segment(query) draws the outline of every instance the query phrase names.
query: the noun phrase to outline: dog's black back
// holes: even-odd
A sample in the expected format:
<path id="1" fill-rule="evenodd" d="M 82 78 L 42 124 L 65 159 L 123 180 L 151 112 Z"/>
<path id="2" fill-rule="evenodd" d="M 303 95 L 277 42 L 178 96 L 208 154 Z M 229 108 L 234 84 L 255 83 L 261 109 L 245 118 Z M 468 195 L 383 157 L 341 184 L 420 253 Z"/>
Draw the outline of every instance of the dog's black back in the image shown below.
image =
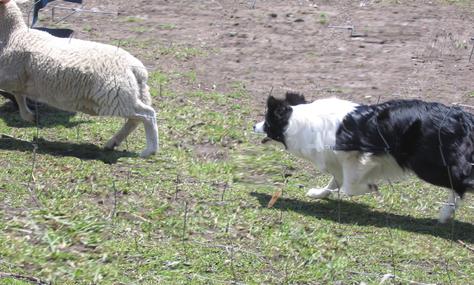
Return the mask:
<path id="1" fill-rule="evenodd" d="M 380 104 L 359 106 L 352 112 L 346 115 L 337 131 L 335 150 L 368 152 L 376 155 L 390 153 L 401 167 L 412 171 L 423 180 L 436 185 L 454 189 L 461 197 L 466 190 L 474 188 L 474 180 L 471 176 L 472 168 L 471 163 L 474 159 L 474 116 L 457 107 L 448 107 L 442 104 L 425 102 L 418 100 L 394 100 Z"/>

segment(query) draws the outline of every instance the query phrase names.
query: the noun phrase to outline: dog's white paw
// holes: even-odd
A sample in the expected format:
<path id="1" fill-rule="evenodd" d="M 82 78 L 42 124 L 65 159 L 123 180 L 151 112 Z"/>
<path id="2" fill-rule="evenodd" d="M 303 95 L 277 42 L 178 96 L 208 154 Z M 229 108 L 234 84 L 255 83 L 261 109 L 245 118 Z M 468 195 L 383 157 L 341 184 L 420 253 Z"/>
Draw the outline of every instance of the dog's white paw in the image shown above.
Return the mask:
<path id="1" fill-rule="evenodd" d="M 306 196 L 307 196 L 314 199 L 321 199 L 329 197 L 332 193 L 332 190 L 325 188 L 312 188 L 307 191 Z"/>
<path id="2" fill-rule="evenodd" d="M 438 219 L 440 223 L 445 223 L 452 219 L 453 216 L 455 211 L 455 207 L 452 205 L 445 205 L 441 208 L 440 212 L 439 217 Z"/>

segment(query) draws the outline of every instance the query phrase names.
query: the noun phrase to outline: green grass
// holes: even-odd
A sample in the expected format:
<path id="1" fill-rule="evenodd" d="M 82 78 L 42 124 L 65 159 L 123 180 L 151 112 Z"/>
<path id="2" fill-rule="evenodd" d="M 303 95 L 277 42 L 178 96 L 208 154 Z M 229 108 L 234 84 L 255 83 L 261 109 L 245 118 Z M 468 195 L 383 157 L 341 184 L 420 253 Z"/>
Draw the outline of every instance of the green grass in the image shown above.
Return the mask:
<path id="1" fill-rule="evenodd" d="M 319 15 L 319 17 L 318 21 L 321 25 L 325 25 L 329 22 L 329 18 L 327 14 L 323 12 L 322 11 Z"/>
<path id="2" fill-rule="evenodd" d="M 166 44 L 158 43 L 152 39 L 144 39 L 146 40 L 130 38 L 128 39 L 119 39 L 110 41 L 109 45 L 113 45 L 128 50 L 137 50 L 146 57 L 155 59 L 158 57 L 167 57 L 172 58 L 179 61 L 184 61 L 198 57 L 205 57 L 209 55 L 209 53 L 215 53 L 219 51 L 215 50 L 206 50 L 202 48 L 193 46 L 186 45 L 172 44 Z"/>
<path id="3" fill-rule="evenodd" d="M 176 25 L 174 24 L 168 23 L 164 23 L 166 24 L 159 24 L 158 27 L 163 30 L 171 30 L 176 29 Z"/>
<path id="4" fill-rule="evenodd" d="M 169 80 L 167 75 L 160 71 L 154 71 L 149 74 L 149 84 L 154 86 L 167 85 Z M 152 92 L 157 90 L 155 89 L 156 90 L 152 90 Z"/>
<path id="5" fill-rule="evenodd" d="M 136 156 L 145 144 L 143 128 L 138 129 L 117 152 L 104 152 L 100 148 L 124 122 L 120 119 L 40 111 L 40 129 L 21 121 L 18 114 L 1 107 L 0 133 L 13 137 L 0 139 L 0 255 L 0 272 L 13 272 L 37 277 L 59 284 L 220 284 L 236 282 L 247 284 L 336 284 L 379 283 L 384 274 L 394 273 L 400 278 L 389 284 L 407 284 L 408 280 L 441 284 L 469 284 L 474 277 L 472 267 L 473 253 L 456 241 L 460 239 L 470 246 L 474 244 L 473 208 L 464 207 L 458 212 L 454 226 L 455 240 L 451 240 L 451 225 L 437 225 L 436 220 L 439 202 L 446 200 L 447 192 L 410 178 L 395 184 L 393 189 L 386 185 L 381 187 L 382 197 L 372 196 L 314 201 L 303 196 L 308 187 L 322 186 L 330 177 L 317 173 L 312 167 L 288 154 L 277 144 L 260 145 L 260 136 L 252 134 L 251 129 L 256 118 L 253 101 L 242 83 L 234 82 L 229 93 L 198 91 L 175 93 L 168 88 L 176 76 L 157 71 L 150 74 L 154 104 L 158 111 L 161 150 L 155 158 L 143 159 Z M 265 206 L 276 190 L 283 190 L 283 196 L 271 210 Z M 38 132 L 36 155 L 30 142 Z M 26 284 L 3 278 L 2 284 Z"/>
<path id="6" fill-rule="evenodd" d="M 204 50 L 200 48 L 191 46 L 187 46 L 171 44 L 172 45 L 163 45 L 158 47 L 156 51 L 157 54 L 163 56 L 170 56 L 179 60 L 185 60 L 201 56 L 206 56 L 207 52 Z"/>
<path id="7" fill-rule="evenodd" d="M 467 5 L 471 5 L 472 3 L 472 1 L 468 0 L 443 0 L 440 2 L 444 3 L 443 2 L 450 4 Z"/>
<path id="8" fill-rule="evenodd" d="M 153 29 L 148 27 L 142 26 L 135 26 L 137 27 L 133 27 L 132 26 L 131 31 L 141 34 L 149 32 L 153 30 Z"/>
<path id="9" fill-rule="evenodd" d="M 129 17 L 124 18 L 124 21 L 130 23 L 137 23 L 142 22 L 145 20 L 142 18 L 133 16 L 129 16 Z"/>
<path id="10" fill-rule="evenodd" d="M 93 32 L 94 28 L 92 26 L 88 25 L 87 25 L 83 27 L 83 31 L 90 33 Z"/>
<path id="11" fill-rule="evenodd" d="M 442 4 L 455 5 L 466 6 L 470 6 L 472 5 L 472 1 L 470 0 L 438 0 L 434 2 L 436 2 Z M 376 2 L 382 2 L 380 3 L 391 4 L 404 5 L 407 3 L 412 3 L 411 1 L 403 0 L 382 0 Z"/>

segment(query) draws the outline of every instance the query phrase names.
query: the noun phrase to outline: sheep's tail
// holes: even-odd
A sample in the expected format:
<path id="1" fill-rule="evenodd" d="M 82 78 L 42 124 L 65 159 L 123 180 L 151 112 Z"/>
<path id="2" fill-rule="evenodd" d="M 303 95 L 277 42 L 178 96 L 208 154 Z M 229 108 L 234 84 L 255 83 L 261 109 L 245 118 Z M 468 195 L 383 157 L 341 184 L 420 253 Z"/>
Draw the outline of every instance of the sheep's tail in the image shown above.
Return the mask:
<path id="1" fill-rule="evenodd" d="M 139 99 L 145 104 L 151 106 L 152 102 L 149 87 L 147 84 L 148 77 L 148 73 L 145 67 L 141 67 L 137 66 L 138 67 L 132 67 L 132 71 L 139 87 Z"/>

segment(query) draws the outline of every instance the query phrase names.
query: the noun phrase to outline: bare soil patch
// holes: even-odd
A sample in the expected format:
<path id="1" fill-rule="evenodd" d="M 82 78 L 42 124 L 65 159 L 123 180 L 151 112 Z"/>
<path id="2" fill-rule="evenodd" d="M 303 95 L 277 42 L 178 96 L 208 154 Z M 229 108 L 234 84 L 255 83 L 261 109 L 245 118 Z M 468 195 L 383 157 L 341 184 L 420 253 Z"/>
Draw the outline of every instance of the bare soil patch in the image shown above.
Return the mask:
<path id="1" fill-rule="evenodd" d="M 170 73 L 196 72 L 196 81 L 174 84 L 173 90 L 184 92 L 191 89 L 226 91 L 236 82 L 242 83 L 261 104 L 273 86 L 275 95 L 289 89 L 303 92 L 311 97 L 338 96 L 364 102 L 372 102 L 394 98 L 421 98 L 449 103 L 456 102 L 472 103 L 472 94 L 474 87 L 472 76 L 474 61 L 468 62 L 472 44 L 474 15 L 471 2 L 465 1 L 271 1 L 256 0 L 255 8 L 251 9 L 252 1 L 160 1 L 88 0 L 85 8 L 119 12 L 119 16 L 82 13 L 68 18 L 66 24 L 75 30 L 75 37 L 123 45 L 146 63 L 148 67 Z M 49 13 L 43 12 L 43 24 L 48 25 Z M 353 26 L 355 30 L 352 35 L 350 30 L 341 27 Z"/>

